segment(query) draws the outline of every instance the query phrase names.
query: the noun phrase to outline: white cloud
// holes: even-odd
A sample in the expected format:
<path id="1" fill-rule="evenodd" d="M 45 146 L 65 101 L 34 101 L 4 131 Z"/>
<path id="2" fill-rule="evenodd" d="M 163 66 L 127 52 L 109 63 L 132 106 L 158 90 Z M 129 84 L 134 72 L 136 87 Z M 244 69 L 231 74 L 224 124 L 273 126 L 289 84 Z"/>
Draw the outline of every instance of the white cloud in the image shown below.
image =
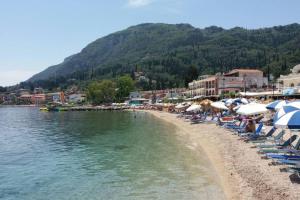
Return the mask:
<path id="1" fill-rule="evenodd" d="M 0 70 L 0 86 L 9 86 L 17 84 L 28 79 L 32 76 L 38 72 L 39 71 L 29 70 L 2 70 L 4 69 Z"/>
<path id="2" fill-rule="evenodd" d="M 128 0 L 128 6 L 133 7 L 141 7 L 146 6 L 152 3 L 154 1 L 152 0 Z"/>

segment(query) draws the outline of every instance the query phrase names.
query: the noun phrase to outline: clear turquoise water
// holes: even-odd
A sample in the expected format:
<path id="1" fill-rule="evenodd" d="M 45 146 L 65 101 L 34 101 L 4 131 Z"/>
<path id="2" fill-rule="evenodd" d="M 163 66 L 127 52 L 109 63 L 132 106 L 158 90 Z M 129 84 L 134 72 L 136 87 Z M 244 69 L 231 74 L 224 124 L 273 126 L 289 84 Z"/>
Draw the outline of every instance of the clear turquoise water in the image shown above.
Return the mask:
<path id="1" fill-rule="evenodd" d="M 176 132 L 174 127 L 159 120 L 146 113 L 116 112 L 77 112 L 43 113 L 34 108 L 24 108 L 0 107 L 0 199 L 20 199 L 24 200 L 47 199 L 129 199 L 224 199 L 221 187 L 218 185 L 207 161 L 200 152 L 190 149 Z"/>

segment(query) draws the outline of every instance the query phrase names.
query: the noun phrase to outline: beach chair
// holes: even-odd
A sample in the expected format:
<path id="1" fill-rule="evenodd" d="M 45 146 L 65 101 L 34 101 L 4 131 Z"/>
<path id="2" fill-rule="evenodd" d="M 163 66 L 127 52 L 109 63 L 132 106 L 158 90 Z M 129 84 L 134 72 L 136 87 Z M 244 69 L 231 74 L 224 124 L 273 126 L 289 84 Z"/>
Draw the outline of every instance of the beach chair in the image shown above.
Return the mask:
<path id="1" fill-rule="evenodd" d="M 279 159 L 283 160 L 290 159 L 300 159 L 300 138 L 294 147 L 293 145 L 292 148 L 279 149 L 278 148 L 276 152 L 272 152 L 266 153 L 266 158 L 275 159 Z"/>
<path id="2" fill-rule="evenodd" d="M 240 129 L 244 128 L 246 126 L 246 122 L 244 121 L 240 121 L 237 125 L 236 122 L 238 121 L 235 121 L 230 123 L 226 123 L 222 126 L 225 128 L 233 130 Z"/>
<path id="3" fill-rule="evenodd" d="M 238 131 L 238 135 L 242 137 L 248 137 L 252 135 L 257 135 L 258 137 L 261 133 L 263 127 L 263 123 L 261 123 L 263 122 L 259 123 L 258 127 L 256 128 L 255 133 L 248 133 L 244 131 Z"/>
<path id="4" fill-rule="evenodd" d="M 252 143 L 256 144 L 256 146 L 258 146 L 264 143 L 268 142 L 272 142 L 276 143 L 280 142 L 285 133 L 284 129 L 283 131 L 282 129 L 276 136 L 272 137 L 268 137 L 262 140 L 253 141 Z"/>
<path id="5" fill-rule="evenodd" d="M 287 160 L 295 160 L 300 159 L 300 155 L 294 155 L 282 154 L 272 153 L 268 153 L 267 152 L 266 157 L 272 159 Z"/>
<path id="6" fill-rule="evenodd" d="M 276 129 L 276 127 L 272 127 L 265 135 L 260 135 L 262 134 L 258 135 L 256 134 L 251 136 L 244 141 L 248 142 L 250 141 L 252 142 L 265 140 L 266 138 L 270 137 L 275 133 Z"/>
<path id="7" fill-rule="evenodd" d="M 195 124 L 204 122 L 207 118 L 207 116 L 205 113 L 204 116 L 201 116 L 197 118 L 193 119 L 191 119 L 191 124 Z"/>
<path id="8" fill-rule="evenodd" d="M 264 152 L 268 153 L 270 152 L 266 152 L 268 151 L 263 149 L 274 148 L 282 148 L 290 146 L 292 142 L 293 143 L 296 140 L 298 136 L 296 135 L 294 135 L 292 136 L 283 143 L 281 144 L 277 143 L 273 144 L 268 144 L 258 145 L 258 148 L 260 148 L 259 152 L 265 153 Z"/>
<path id="9" fill-rule="evenodd" d="M 277 146 L 273 148 L 269 148 L 261 149 L 261 152 L 264 153 L 291 153 L 289 154 L 294 153 L 299 153 L 300 151 L 299 152 L 300 143 L 300 139 L 299 139 L 295 146 L 292 146 L 293 141 L 291 140 L 289 144 L 290 145 L 284 146 Z M 291 148 L 286 148 L 290 146 L 291 146 Z M 297 136 L 295 135 L 296 137 L 295 138 L 297 138 Z M 292 137 L 294 136 L 290 137 L 293 139 Z M 295 141 L 297 139 L 293 140 Z M 286 141 L 287 143 L 289 142 L 287 141 Z"/>

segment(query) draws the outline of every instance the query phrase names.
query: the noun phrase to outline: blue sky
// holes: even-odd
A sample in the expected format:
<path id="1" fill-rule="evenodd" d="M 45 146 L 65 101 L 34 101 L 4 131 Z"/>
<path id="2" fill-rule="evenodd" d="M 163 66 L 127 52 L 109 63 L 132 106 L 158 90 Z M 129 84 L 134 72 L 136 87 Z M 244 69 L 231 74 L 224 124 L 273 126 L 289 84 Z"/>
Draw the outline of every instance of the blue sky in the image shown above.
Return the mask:
<path id="1" fill-rule="evenodd" d="M 179 0 L 42 0 L 0 0 L 0 85 L 5 86 L 14 84 L 27 79 L 34 74 L 46 68 L 51 65 L 60 63 L 65 57 L 78 52 L 89 43 L 101 37 L 113 32 L 141 23 L 149 22 L 178 23 L 189 23 L 196 27 L 203 28 L 211 25 L 215 25 L 230 28 L 237 26 L 241 26 L 247 28 L 252 28 L 267 27 L 277 25 L 283 25 L 296 22 L 300 24 L 300 0 Z"/>

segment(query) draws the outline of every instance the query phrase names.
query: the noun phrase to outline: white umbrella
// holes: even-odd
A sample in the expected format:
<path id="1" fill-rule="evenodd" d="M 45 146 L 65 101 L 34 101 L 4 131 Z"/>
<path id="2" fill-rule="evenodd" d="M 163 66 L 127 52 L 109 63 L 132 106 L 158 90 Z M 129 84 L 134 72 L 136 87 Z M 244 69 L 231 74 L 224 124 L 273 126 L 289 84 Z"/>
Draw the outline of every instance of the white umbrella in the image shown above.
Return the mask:
<path id="1" fill-rule="evenodd" d="M 194 112 L 202 110 L 201 109 L 201 105 L 195 104 L 192 105 L 185 110 L 188 112 Z"/>
<path id="2" fill-rule="evenodd" d="M 242 98 L 240 99 L 243 104 L 248 104 L 249 102 L 246 98 Z"/>
<path id="3" fill-rule="evenodd" d="M 180 109 L 188 107 L 190 105 L 181 103 L 175 106 L 176 109 Z"/>
<path id="4" fill-rule="evenodd" d="M 265 113 L 268 111 L 266 108 L 265 104 L 253 103 L 249 103 L 251 104 L 241 105 L 240 107 L 237 111 L 238 114 L 245 115 L 253 115 Z"/>
<path id="5" fill-rule="evenodd" d="M 226 106 L 227 105 L 231 105 L 235 100 L 236 99 L 230 99 L 232 98 L 228 99 L 225 101 Z"/>
<path id="6" fill-rule="evenodd" d="M 211 106 L 218 109 L 224 110 L 228 110 L 228 108 L 226 107 L 224 102 L 218 101 L 219 102 L 215 102 L 211 103 Z"/>

